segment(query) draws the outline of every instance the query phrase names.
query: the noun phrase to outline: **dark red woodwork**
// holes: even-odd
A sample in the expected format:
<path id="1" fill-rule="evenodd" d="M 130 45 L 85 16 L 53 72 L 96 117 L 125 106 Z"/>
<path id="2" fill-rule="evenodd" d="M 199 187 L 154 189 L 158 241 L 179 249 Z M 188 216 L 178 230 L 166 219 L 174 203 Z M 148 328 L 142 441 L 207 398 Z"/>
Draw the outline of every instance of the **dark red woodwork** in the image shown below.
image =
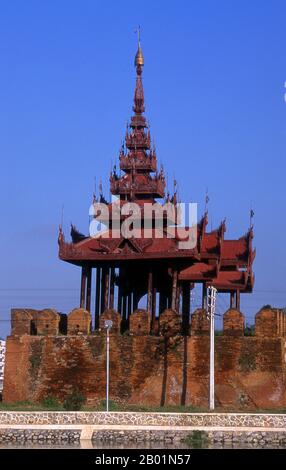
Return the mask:
<path id="1" fill-rule="evenodd" d="M 146 301 L 145 306 L 151 317 L 151 330 L 154 330 L 157 306 L 159 314 L 168 307 L 182 314 L 184 332 L 188 332 L 190 308 L 190 292 L 196 282 L 203 284 L 202 307 L 206 309 L 206 288 L 211 285 L 217 288 L 219 292 L 230 293 L 232 307 L 240 308 L 240 294 L 252 292 L 254 281 L 252 269 L 255 252 L 252 247 L 253 231 L 252 226 L 245 235 L 236 240 L 225 240 L 226 225 L 224 220 L 217 229 L 207 232 L 208 216 L 207 211 L 197 225 L 197 245 L 191 249 L 179 249 L 179 242 L 185 239 L 183 228 L 177 227 L 174 238 L 167 238 L 166 229 L 176 217 L 176 210 L 171 219 L 164 218 L 163 238 L 156 238 L 153 221 L 154 214 L 150 212 L 150 237 L 144 238 L 143 231 L 142 210 L 145 202 L 152 203 L 161 198 L 160 205 L 170 201 L 177 205 L 177 194 L 164 196 L 166 184 L 163 167 L 158 172 L 156 149 L 152 146 L 150 130 L 144 115 L 145 107 L 142 79 L 143 55 L 139 45 L 135 62 L 137 75 L 134 97 L 133 115 L 126 131 L 125 142 L 119 153 L 119 166 L 122 173 L 118 173 L 115 166 L 110 176 L 110 193 L 119 196 L 118 208 L 127 202 L 136 202 L 140 208 L 138 216 L 139 223 L 135 238 L 126 238 L 122 233 L 118 239 L 112 236 L 110 222 L 107 228 L 108 238 L 102 235 L 95 237 L 86 236 L 80 233 L 72 226 L 72 242 L 66 242 L 61 227 L 59 234 L 59 256 L 62 260 L 82 267 L 81 296 L 80 305 L 90 310 L 91 300 L 91 273 L 93 268 L 97 270 L 95 290 L 95 328 L 99 327 L 99 316 L 108 308 L 116 307 L 122 318 L 123 329 L 128 323 L 128 317 L 135 310 L 143 296 Z M 125 217 L 118 210 L 117 219 L 120 227 Z M 108 207 L 109 215 L 114 208 L 110 203 Z M 156 294 L 159 294 L 159 306 L 156 305 Z M 99 201 L 104 202 L 104 197 L 101 193 Z M 95 196 L 94 205 L 98 202 Z"/>

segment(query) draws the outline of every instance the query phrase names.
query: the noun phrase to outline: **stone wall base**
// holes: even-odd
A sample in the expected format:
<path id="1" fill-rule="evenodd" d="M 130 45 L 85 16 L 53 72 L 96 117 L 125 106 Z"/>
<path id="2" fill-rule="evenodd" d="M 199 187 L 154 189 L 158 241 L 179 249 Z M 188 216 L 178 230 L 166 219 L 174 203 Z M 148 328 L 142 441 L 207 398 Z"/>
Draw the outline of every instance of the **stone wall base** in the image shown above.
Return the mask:
<path id="1" fill-rule="evenodd" d="M 247 431 L 233 430 L 219 430 L 211 431 L 200 428 L 196 430 L 157 429 L 130 429 L 126 430 L 118 429 L 103 429 L 94 431 L 91 436 L 93 443 L 112 444 L 126 444 L 127 448 L 129 443 L 135 444 L 146 443 L 161 443 L 168 444 L 185 443 L 187 447 L 196 444 L 203 447 L 214 444 L 247 444 L 263 446 L 265 445 L 286 446 L 286 431 L 279 430 L 271 431 L 251 430 Z M 2 428 L 0 431 L 0 443 L 16 443 L 65 444 L 77 444 L 84 439 L 83 430 L 65 429 L 35 429 L 29 428 L 24 429 Z"/>
<path id="2" fill-rule="evenodd" d="M 22 443 L 26 442 L 49 443 L 79 443 L 81 431 L 69 430 L 61 430 L 51 429 L 47 430 L 43 429 L 8 429 L 0 429 L 0 443 L 5 442 L 15 442 Z"/>
<path id="3" fill-rule="evenodd" d="M 245 444 L 243 443 L 253 444 L 258 443 L 262 445 L 267 444 L 286 445 L 286 432 L 278 431 L 237 431 L 205 431 L 201 429 L 191 431 L 187 430 L 144 430 L 101 430 L 93 433 L 92 438 L 92 442 L 115 443 L 120 443 L 161 442 L 166 443 L 186 442 L 194 440 L 201 441 L 204 445 L 215 443 L 236 443 Z"/>

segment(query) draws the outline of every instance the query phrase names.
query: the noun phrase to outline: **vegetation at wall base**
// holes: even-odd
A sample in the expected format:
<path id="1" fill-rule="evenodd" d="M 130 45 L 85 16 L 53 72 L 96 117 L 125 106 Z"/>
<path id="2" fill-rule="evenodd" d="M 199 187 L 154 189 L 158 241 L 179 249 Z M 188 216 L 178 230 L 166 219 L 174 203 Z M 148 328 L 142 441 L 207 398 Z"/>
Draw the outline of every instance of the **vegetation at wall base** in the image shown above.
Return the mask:
<path id="1" fill-rule="evenodd" d="M 76 390 L 73 391 L 73 392 L 66 397 L 63 404 L 63 408 L 67 411 L 80 411 L 85 403 L 86 402 L 86 398 L 82 395 L 80 391 Z"/>
<path id="2" fill-rule="evenodd" d="M 192 448 L 207 448 L 209 445 L 209 439 L 208 435 L 205 431 L 199 430 L 194 430 L 189 434 L 185 440 L 185 443 Z"/>

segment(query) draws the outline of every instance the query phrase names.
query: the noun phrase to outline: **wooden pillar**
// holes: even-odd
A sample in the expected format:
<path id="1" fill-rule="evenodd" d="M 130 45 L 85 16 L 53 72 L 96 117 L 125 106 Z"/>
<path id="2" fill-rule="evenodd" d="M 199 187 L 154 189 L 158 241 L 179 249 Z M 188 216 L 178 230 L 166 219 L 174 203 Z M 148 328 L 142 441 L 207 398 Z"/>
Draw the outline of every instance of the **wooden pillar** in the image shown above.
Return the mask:
<path id="1" fill-rule="evenodd" d="M 182 324 L 183 334 L 187 335 L 189 331 L 189 327 L 190 309 L 190 283 L 186 281 L 183 285 L 183 289 L 182 310 Z"/>
<path id="2" fill-rule="evenodd" d="M 230 308 L 235 308 L 235 292 L 231 292 L 230 295 Z"/>
<path id="3" fill-rule="evenodd" d="M 118 286 L 118 297 L 117 306 L 117 310 L 119 314 L 122 314 L 122 289 L 120 283 Z"/>
<path id="4" fill-rule="evenodd" d="M 172 287 L 172 301 L 171 306 L 172 310 L 176 310 L 177 302 L 177 289 L 178 273 L 177 269 L 175 269 L 173 270 Z"/>
<path id="5" fill-rule="evenodd" d="M 148 274 L 148 285 L 147 302 L 147 311 L 151 312 L 152 308 L 152 299 L 153 281 L 153 272 L 151 267 Z"/>
<path id="6" fill-rule="evenodd" d="M 82 268 L 81 279 L 81 283 L 80 300 L 80 308 L 84 308 L 85 306 L 86 290 L 86 286 L 87 274 L 86 267 L 83 266 Z"/>
<path id="7" fill-rule="evenodd" d="M 109 302 L 109 285 L 110 277 L 109 268 L 107 268 L 105 272 L 105 278 L 104 301 L 104 310 L 108 308 Z"/>
<path id="8" fill-rule="evenodd" d="M 208 310 L 207 309 L 207 288 L 205 284 L 206 283 L 203 283 L 202 292 L 202 309 Z"/>
<path id="9" fill-rule="evenodd" d="M 153 287 L 152 292 L 152 300 L 151 317 L 151 331 L 154 331 L 155 326 L 156 310 L 156 292 L 157 292 L 155 287 Z"/>
<path id="10" fill-rule="evenodd" d="M 101 275 L 101 268 L 99 267 L 97 267 L 96 272 L 96 284 L 95 303 L 95 323 L 94 327 L 96 330 L 99 326 L 100 305 L 100 295 Z"/>
<path id="11" fill-rule="evenodd" d="M 181 291 L 181 286 L 177 286 L 176 304 L 176 309 L 175 309 L 179 314 L 180 312 L 180 307 Z"/>
<path id="12" fill-rule="evenodd" d="M 86 310 L 90 312 L 91 310 L 91 291 L 92 273 L 92 269 L 93 268 L 89 267 L 87 269 L 87 284 L 86 301 Z"/>
<path id="13" fill-rule="evenodd" d="M 236 292 L 236 309 L 239 310 L 240 310 L 240 292 L 238 289 Z"/>
<path id="14" fill-rule="evenodd" d="M 109 307 L 110 309 L 114 309 L 114 297 L 115 279 L 115 268 L 111 268 L 110 271 L 110 292 Z"/>
<path id="15" fill-rule="evenodd" d="M 122 289 L 121 272 L 121 268 L 119 268 L 118 273 L 117 283 L 118 287 L 117 305 L 117 310 L 119 314 L 122 314 Z"/>
<path id="16" fill-rule="evenodd" d="M 169 290 L 171 291 L 169 294 L 168 292 L 167 299 L 167 308 L 170 309 L 172 308 L 172 293 L 172 289 Z"/>
<path id="17" fill-rule="evenodd" d="M 166 308 L 167 310 L 167 301 L 168 301 L 167 297 L 166 292 L 162 291 L 160 292 L 159 301 L 159 314 L 161 314 Z"/>
<path id="18" fill-rule="evenodd" d="M 125 325 L 127 318 L 127 296 L 125 292 L 123 294 L 123 300 L 122 304 L 123 302 L 122 309 L 122 319 L 123 325 Z"/>
<path id="19" fill-rule="evenodd" d="M 133 311 L 137 310 L 138 309 L 139 297 L 137 292 L 135 290 L 133 293 Z"/>
<path id="20" fill-rule="evenodd" d="M 130 293 L 129 292 L 127 298 L 128 302 L 127 313 L 127 318 L 129 318 L 132 312 L 132 294 Z"/>

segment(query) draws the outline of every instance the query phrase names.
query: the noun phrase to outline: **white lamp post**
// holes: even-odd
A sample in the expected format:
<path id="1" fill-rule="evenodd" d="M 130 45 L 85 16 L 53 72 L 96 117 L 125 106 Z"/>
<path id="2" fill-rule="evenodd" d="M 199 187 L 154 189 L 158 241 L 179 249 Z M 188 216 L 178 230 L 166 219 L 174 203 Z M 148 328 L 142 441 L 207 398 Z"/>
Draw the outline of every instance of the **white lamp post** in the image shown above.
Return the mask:
<path id="1" fill-rule="evenodd" d="M 208 308 L 207 315 L 210 322 L 210 363 L 209 386 L 209 407 L 210 411 L 213 411 L 215 407 L 215 387 L 214 372 L 215 374 L 214 367 L 214 344 L 215 322 L 215 305 L 216 299 L 217 289 L 212 286 L 208 288 Z"/>
<path id="2" fill-rule="evenodd" d="M 109 410 L 109 333 L 113 323 L 111 320 L 106 320 L 104 324 L 107 334 L 106 339 L 106 412 L 110 411 Z"/>

